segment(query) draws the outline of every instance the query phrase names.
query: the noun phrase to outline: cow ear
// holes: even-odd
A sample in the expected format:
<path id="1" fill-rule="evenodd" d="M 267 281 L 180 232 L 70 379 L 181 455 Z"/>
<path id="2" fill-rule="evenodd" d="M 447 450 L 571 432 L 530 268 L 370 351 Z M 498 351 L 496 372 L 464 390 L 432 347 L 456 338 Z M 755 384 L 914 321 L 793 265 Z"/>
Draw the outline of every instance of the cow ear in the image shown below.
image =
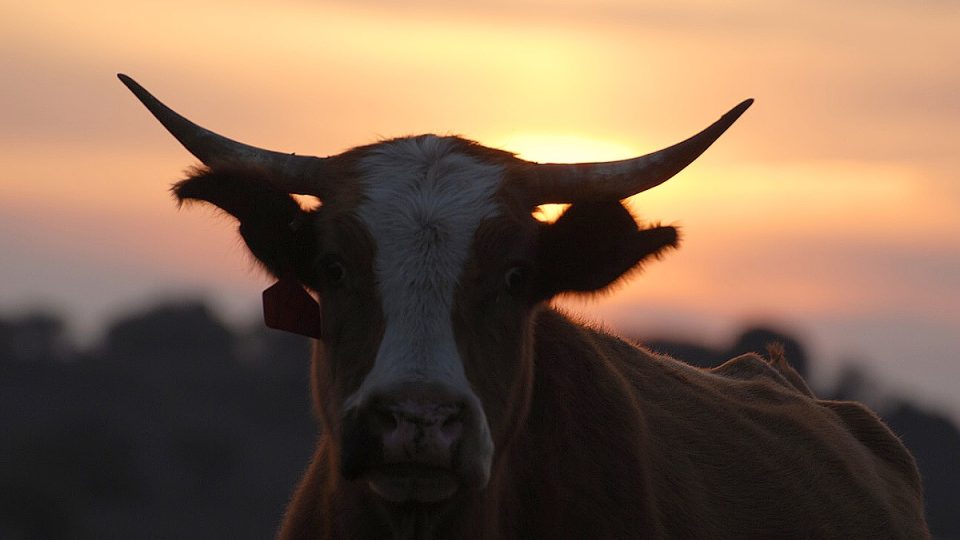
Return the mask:
<path id="1" fill-rule="evenodd" d="M 190 177 L 174 185 L 173 192 L 181 203 L 197 200 L 213 204 L 238 219 L 240 232 L 251 253 L 276 277 L 295 275 L 308 256 L 312 235 L 307 235 L 298 227 L 308 215 L 289 194 L 275 187 L 267 172 L 255 168 L 229 167 L 213 169 L 202 168 L 190 171 Z"/>
<path id="2" fill-rule="evenodd" d="M 679 239 L 677 229 L 670 226 L 656 226 L 641 229 L 627 210 L 617 201 L 607 202 L 575 203 L 553 224 L 544 225 L 540 233 L 537 254 L 536 282 L 540 299 L 546 299 L 562 292 L 593 292 L 602 290 L 646 259 L 661 256 L 666 250 L 677 247 Z"/>

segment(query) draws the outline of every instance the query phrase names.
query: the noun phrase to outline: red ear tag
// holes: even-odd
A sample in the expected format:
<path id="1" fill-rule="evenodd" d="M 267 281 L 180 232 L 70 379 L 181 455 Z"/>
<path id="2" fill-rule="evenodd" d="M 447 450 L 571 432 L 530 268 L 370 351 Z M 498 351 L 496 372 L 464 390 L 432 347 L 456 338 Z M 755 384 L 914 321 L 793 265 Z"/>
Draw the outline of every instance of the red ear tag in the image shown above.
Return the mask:
<path id="1" fill-rule="evenodd" d="M 316 300 L 295 280 L 289 277 L 283 277 L 273 285 L 263 291 L 262 298 L 265 323 L 267 327 L 319 339 L 321 335 L 321 318 L 320 307 Z"/>

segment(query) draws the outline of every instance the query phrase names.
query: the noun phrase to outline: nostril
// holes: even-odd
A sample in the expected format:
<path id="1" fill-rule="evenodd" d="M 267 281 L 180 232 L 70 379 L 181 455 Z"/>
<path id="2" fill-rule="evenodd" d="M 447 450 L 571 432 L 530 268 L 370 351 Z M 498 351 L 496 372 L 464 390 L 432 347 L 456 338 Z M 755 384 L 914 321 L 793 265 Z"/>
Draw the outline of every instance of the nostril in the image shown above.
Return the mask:
<path id="1" fill-rule="evenodd" d="M 464 424 L 464 410 L 461 406 L 458 411 L 446 418 L 442 423 L 440 427 L 440 432 L 442 437 L 448 444 L 452 444 L 462 436 Z"/>

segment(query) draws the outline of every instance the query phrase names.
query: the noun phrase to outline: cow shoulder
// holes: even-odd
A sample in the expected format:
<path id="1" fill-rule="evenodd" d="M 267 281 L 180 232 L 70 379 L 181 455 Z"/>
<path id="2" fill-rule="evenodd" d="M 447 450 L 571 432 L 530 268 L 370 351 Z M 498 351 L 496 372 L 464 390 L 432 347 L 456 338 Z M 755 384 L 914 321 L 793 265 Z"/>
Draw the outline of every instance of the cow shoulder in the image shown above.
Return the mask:
<path id="1" fill-rule="evenodd" d="M 512 502 L 524 508 L 527 536 L 541 538 L 622 538 L 633 537 L 656 538 L 661 530 L 651 489 L 648 453 L 644 434 L 648 432 L 631 382 L 617 367 L 603 334 L 578 324 L 548 307 L 536 316 L 534 344 L 534 377 L 527 421 L 511 453 L 511 485 L 515 491 Z"/>

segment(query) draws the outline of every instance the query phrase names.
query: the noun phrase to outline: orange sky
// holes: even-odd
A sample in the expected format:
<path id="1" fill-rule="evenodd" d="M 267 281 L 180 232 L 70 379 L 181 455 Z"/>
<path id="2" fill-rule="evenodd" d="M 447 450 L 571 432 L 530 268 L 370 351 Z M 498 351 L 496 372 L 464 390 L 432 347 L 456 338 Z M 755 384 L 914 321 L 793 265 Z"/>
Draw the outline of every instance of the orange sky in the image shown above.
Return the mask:
<path id="1" fill-rule="evenodd" d="M 822 378 L 851 357 L 870 364 L 892 388 L 915 392 L 959 415 L 957 347 L 960 343 L 960 143 L 959 5 L 952 2 L 724 2 L 548 1 L 540 0 L 461 3 L 441 0 L 322 2 L 286 1 L 138 2 L 107 0 L 92 4 L 37 1 L 5 4 L 0 22 L 0 157 L 4 166 L 0 188 L 0 314 L 47 305 L 69 314 L 81 335 L 94 335 L 106 318 L 155 299 L 204 293 L 234 321 L 253 317 L 265 278 L 251 266 L 230 223 L 205 210 L 177 211 L 165 189 L 193 161 L 114 78 L 118 70 L 130 74 L 180 112 L 225 135 L 276 150 L 325 155 L 384 137 L 424 132 L 456 133 L 542 161 L 613 160 L 667 146 L 698 130 L 745 97 L 757 98 L 755 106 L 701 159 L 669 183 L 631 201 L 638 216 L 682 225 L 684 246 L 611 294 L 576 307 L 613 326 L 723 340 L 745 322 L 770 319 L 798 332 L 828 364 L 818 366 Z"/>

